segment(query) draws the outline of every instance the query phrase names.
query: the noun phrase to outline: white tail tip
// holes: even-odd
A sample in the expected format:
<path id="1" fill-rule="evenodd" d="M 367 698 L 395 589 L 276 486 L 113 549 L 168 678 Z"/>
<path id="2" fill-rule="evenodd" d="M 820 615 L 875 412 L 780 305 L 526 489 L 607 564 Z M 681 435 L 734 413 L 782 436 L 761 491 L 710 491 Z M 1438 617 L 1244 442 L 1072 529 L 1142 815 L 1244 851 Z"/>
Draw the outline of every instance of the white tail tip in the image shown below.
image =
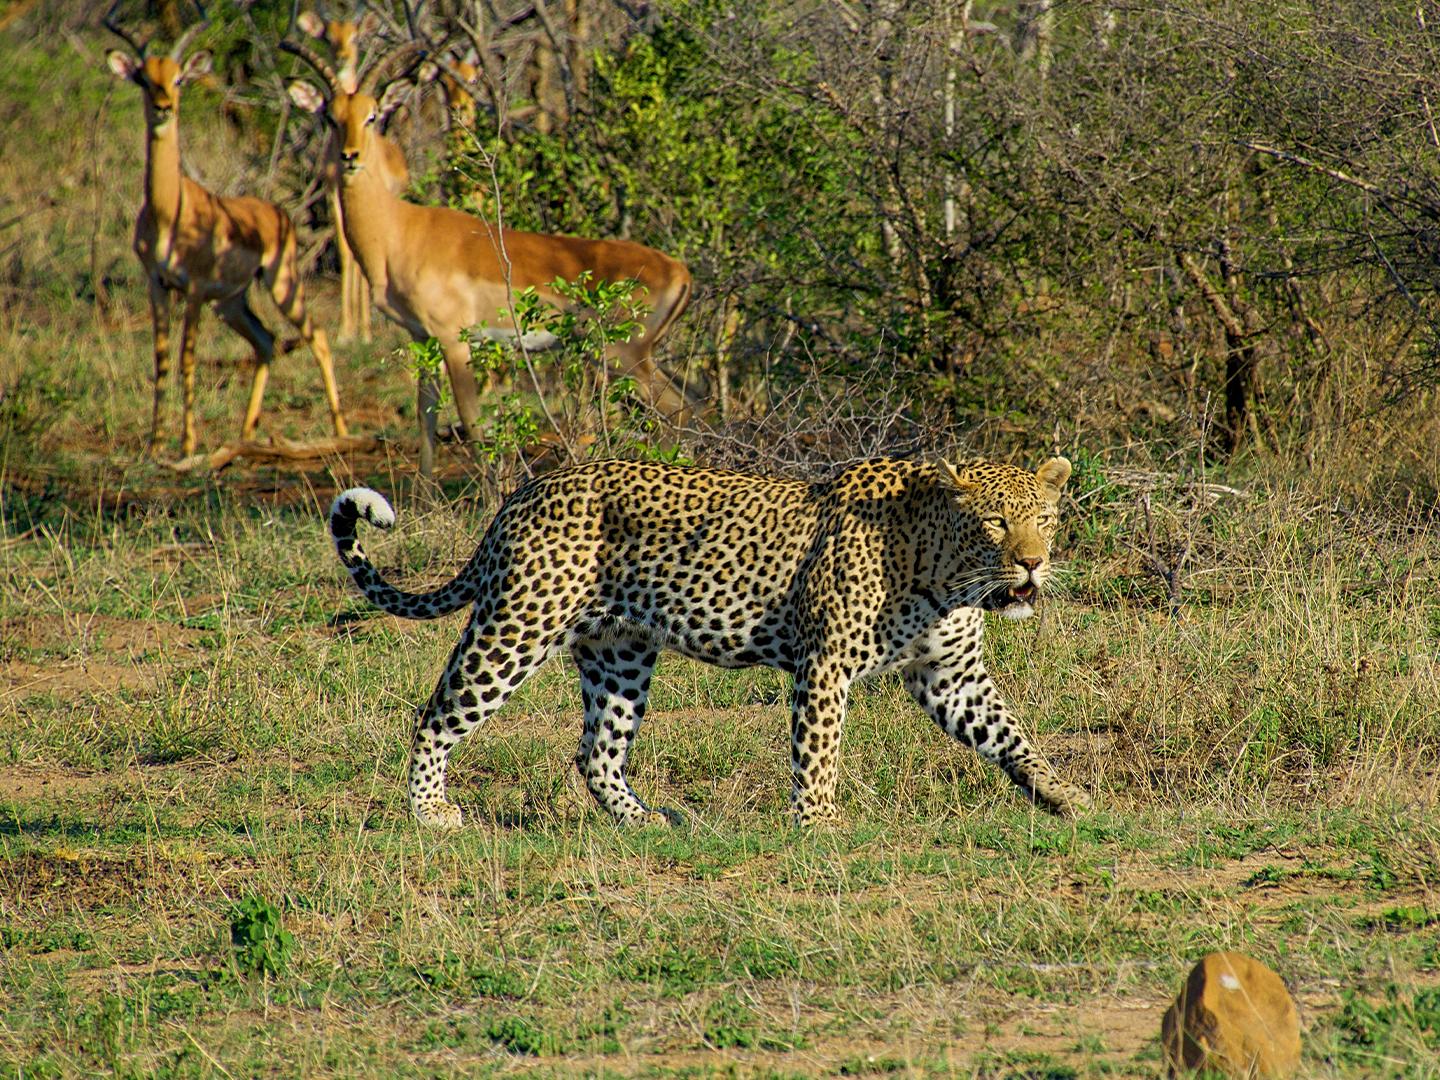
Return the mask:
<path id="1" fill-rule="evenodd" d="M 371 489 L 363 487 L 357 487 L 343 491 L 333 501 L 330 512 L 332 517 L 341 512 L 344 504 L 349 503 L 353 505 L 356 515 L 378 528 L 387 529 L 393 526 L 396 520 L 395 512 L 384 496 Z"/>

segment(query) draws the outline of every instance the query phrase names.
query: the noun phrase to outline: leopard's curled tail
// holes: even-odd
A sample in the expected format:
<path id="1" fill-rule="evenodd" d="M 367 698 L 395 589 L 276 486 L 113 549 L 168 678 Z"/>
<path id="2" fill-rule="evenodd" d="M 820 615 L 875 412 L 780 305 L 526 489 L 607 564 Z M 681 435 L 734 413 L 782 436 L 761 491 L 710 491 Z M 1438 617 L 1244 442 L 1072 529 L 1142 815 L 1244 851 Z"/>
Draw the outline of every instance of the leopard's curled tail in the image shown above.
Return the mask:
<path id="1" fill-rule="evenodd" d="M 397 589 L 386 581 L 364 553 L 356 534 L 356 522 L 362 518 L 377 528 L 390 529 L 396 522 L 395 512 L 383 496 L 367 487 L 347 489 L 335 498 L 329 511 L 329 528 L 338 556 L 356 584 L 371 603 L 391 614 L 410 619 L 425 620 L 441 617 L 462 608 L 474 599 L 474 590 L 468 574 L 464 570 L 447 584 L 429 593 L 410 593 Z"/>

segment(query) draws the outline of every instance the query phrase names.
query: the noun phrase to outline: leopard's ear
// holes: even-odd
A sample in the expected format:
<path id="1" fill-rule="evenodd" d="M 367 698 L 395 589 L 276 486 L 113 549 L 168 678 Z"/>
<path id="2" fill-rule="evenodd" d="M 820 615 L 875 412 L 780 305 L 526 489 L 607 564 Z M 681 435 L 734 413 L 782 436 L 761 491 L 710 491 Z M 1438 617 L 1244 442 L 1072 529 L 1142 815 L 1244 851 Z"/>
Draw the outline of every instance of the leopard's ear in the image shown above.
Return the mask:
<path id="1" fill-rule="evenodd" d="M 1043 489 L 1053 498 L 1058 498 L 1072 472 L 1071 462 L 1066 458 L 1057 456 L 1048 460 L 1036 470 L 1036 478 Z"/>
<path id="2" fill-rule="evenodd" d="M 933 464 L 935 476 L 940 486 L 960 491 L 967 491 L 973 488 L 974 484 L 962 476 L 953 463 L 943 457 L 937 459 Z"/>

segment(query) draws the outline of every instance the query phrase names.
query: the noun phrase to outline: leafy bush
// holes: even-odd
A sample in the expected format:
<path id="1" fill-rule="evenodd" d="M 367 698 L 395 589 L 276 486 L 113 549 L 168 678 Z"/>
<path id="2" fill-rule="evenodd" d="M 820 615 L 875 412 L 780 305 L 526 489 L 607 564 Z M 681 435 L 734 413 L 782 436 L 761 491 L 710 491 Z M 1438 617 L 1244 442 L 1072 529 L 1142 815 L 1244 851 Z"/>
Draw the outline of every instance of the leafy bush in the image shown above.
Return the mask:
<path id="1" fill-rule="evenodd" d="M 283 927 L 280 910 L 265 897 L 253 893 L 241 901 L 231 910 L 230 933 L 235 965 L 242 974 L 249 976 L 275 977 L 282 973 L 291 959 L 294 945 L 294 936 Z"/>

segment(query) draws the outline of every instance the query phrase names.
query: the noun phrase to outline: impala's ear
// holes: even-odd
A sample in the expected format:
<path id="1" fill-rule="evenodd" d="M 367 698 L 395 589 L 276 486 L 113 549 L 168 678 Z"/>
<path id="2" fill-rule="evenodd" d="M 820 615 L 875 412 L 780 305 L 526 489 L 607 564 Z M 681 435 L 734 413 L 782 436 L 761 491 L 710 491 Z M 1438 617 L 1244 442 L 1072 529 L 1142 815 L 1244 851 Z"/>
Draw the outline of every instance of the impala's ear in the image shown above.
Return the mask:
<path id="1" fill-rule="evenodd" d="M 325 35 L 325 24 L 318 14 L 312 11 L 305 11 L 297 17 L 296 24 L 303 32 L 317 39 L 323 39 Z"/>
<path id="2" fill-rule="evenodd" d="M 213 64 L 213 58 L 210 50 L 203 50 L 192 55 L 186 62 L 181 75 L 181 81 L 186 84 L 211 73 Z"/>
<path id="3" fill-rule="evenodd" d="M 386 86 L 378 102 L 378 114 L 382 121 L 398 108 L 415 88 L 414 82 L 407 78 L 394 80 Z"/>
<path id="4" fill-rule="evenodd" d="M 325 108 L 325 99 L 321 92 L 308 82 L 301 80 L 296 80 L 288 84 L 287 91 L 293 103 L 303 111 L 319 114 Z"/>
<path id="5" fill-rule="evenodd" d="M 380 29 L 381 23 L 380 18 L 375 11 L 367 11 L 360 19 L 357 24 L 357 34 L 367 37 L 374 34 Z"/>
<path id="6" fill-rule="evenodd" d="M 122 79 L 129 81 L 136 81 L 141 68 L 139 60 L 123 50 L 117 50 L 107 52 L 107 63 L 113 74 Z"/>
<path id="7" fill-rule="evenodd" d="M 1058 498 L 1072 472 L 1072 466 L 1068 459 L 1058 456 L 1048 460 L 1037 469 L 1036 477 L 1042 488 L 1054 498 Z"/>

